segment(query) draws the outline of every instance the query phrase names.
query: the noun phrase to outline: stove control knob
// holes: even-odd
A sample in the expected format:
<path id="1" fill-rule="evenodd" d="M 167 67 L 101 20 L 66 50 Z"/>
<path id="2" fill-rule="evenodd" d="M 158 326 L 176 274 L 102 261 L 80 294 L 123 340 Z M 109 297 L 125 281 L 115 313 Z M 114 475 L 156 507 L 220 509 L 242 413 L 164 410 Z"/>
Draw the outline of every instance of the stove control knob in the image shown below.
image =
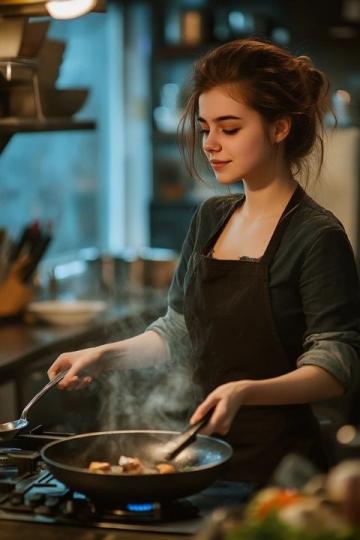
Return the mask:
<path id="1" fill-rule="evenodd" d="M 30 493 L 27 497 L 26 502 L 27 506 L 36 507 L 40 505 L 44 502 L 45 498 L 45 495 L 42 493 Z"/>
<path id="2" fill-rule="evenodd" d="M 55 496 L 47 496 L 45 501 L 45 505 L 49 508 L 54 509 L 58 506 L 60 502 L 60 498 Z"/>
<path id="3" fill-rule="evenodd" d="M 22 505 L 24 502 L 24 495 L 21 493 L 16 493 L 16 492 L 11 495 L 10 500 L 11 505 L 16 506 Z"/>
<path id="4" fill-rule="evenodd" d="M 63 514 L 69 516 L 73 515 L 75 512 L 75 505 L 73 500 L 67 500 L 64 504 L 61 509 Z"/>
<path id="5" fill-rule="evenodd" d="M 49 515 L 53 513 L 53 512 L 52 508 L 50 508 L 44 505 L 41 505 L 34 508 L 34 513 L 36 514 Z"/>
<path id="6" fill-rule="evenodd" d="M 74 499 L 65 501 L 61 508 L 63 514 L 69 516 L 76 515 L 77 519 L 81 519 L 84 517 L 88 517 L 91 513 L 91 507 L 87 501 L 80 500 Z"/>

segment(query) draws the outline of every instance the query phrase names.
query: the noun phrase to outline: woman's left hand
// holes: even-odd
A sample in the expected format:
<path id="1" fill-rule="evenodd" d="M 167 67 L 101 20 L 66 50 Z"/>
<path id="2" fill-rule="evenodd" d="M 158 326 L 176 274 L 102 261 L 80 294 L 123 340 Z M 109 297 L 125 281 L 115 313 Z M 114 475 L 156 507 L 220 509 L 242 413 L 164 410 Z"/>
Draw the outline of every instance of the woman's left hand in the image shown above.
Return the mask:
<path id="1" fill-rule="evenodd" d="M 204 401 L 200 404 L 193 414 L 190 420 L 190 424 L 193 424 L 200 420 L 210 409 L 214 408 L 214 412 L 206 425 L 201 431 L 202 434 L 209 435 L 214 432 L 224 435 L 228 432 L 235 417 L 239 409 L 246 401 L 246 392 L 251 381 L 241 380 L 227 383 L 218 387 L 208 395 Z"/>

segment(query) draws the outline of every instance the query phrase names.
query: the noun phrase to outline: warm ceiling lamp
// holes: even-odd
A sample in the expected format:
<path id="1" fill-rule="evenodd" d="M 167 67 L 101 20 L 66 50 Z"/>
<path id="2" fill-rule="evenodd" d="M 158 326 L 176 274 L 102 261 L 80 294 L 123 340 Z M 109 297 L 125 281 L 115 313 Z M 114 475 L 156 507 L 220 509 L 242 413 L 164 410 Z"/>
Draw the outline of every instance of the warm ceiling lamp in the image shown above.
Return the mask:
<path id="1" fill-rule="evenodd" d="M 91 11 L 97 5 L 97 0 L 52 0 L 46 2 L 45 6 L 50 16 L 56 19 L 70 19 L 82 16 Z"/>

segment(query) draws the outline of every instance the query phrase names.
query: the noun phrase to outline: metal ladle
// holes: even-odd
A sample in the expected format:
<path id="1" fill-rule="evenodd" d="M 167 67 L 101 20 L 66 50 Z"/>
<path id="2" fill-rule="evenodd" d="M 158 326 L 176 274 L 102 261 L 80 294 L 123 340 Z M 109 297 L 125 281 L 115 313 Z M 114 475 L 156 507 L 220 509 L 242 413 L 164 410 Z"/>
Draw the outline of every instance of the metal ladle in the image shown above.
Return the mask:
<path id="1" fill-rule="evenodd" d="M 27 415 L 29 411 L 36 402 L 46 394 L 49 390 L 63 379 L 67 372 L 67 370 L 61 372 L 53 379 L 44 386 L 30 401 L 25 407 L 22 412 L 20 418 L 16 420 L 0 424 L 0 441 L 10 440 L 15 437 L 18 432 L 23 429 L 28 425 Z"/>

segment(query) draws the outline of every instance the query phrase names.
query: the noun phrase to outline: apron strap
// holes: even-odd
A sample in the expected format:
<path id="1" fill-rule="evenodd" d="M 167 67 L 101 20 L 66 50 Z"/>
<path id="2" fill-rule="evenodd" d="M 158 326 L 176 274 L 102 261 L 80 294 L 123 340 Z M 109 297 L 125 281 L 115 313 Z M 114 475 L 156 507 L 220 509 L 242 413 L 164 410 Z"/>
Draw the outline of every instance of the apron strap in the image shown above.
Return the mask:
<path id="1" fill-rule="evenodd" d="M 302 201 L 306 194 L 303 188 L 298 184 L 294 192 L 282 214 L 276 226 L 273 234 L 267 247 L 265 252 L 261 258 L 261 262 L 268 266 L 270 265 L 273 258 L 278 248 L 284 233 L 294 212 L 298 207 Z"/>

